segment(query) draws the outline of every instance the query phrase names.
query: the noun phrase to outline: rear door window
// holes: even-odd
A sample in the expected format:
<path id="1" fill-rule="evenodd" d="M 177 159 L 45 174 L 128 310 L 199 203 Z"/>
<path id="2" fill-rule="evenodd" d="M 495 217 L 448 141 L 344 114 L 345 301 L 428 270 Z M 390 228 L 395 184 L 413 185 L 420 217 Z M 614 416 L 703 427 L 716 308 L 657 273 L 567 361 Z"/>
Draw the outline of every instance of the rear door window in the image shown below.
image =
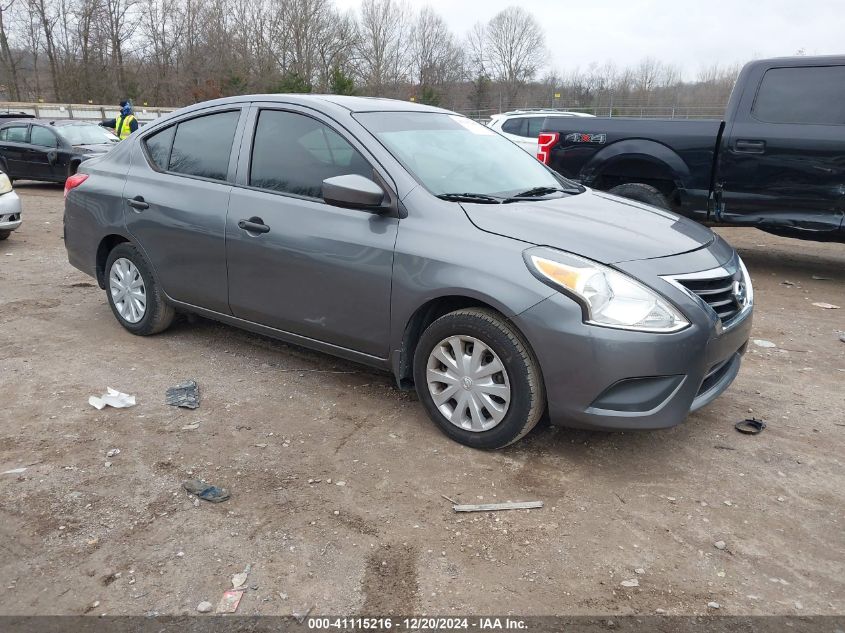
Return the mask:
<path id="1" fill-rule="evenodd" d="M 2 131 L 6 134 L 2 139 L 12 142 L 26 142 L 27 136 L 27 126 L 10 126 Z"/>
<path id="2" fill-rule="evenodd" d="M 305 197 L 320 198 L 322 194 L 322 183 L 324 179 L 342 175 L 355 174 L 373 178 L 373 169 L 364 157 L 347 141 L 331 128 L 316 119 L 297 113 L 274 110 L 262 110 L 259 115 L 253 145 L 249 181 L 250 186 L 278 191 Z"/>
<path id="3" fill-rule="evenodd" d="M 531 117 L 526 119 L 527 123 L 527 136 L 531 138 L 537 138 L 542 130 L 542 125 L 545 119 L 544 117 Z"/>
<path id="4" fill-rule="evenodd" d="M 764 122 L 833 125 L 845 125 L 845 66 L 774 68 L 765 72 L 752 109 L 752 113 L 756 119 Z"/>
<path id="5" fill-rule="evenodd" d="M 168 165 L 168 171 L 188 175 L 223 181 L 227 179 L 228 167 L 240 111 L 229 111 L 199 117 L 177 123 Z"/>

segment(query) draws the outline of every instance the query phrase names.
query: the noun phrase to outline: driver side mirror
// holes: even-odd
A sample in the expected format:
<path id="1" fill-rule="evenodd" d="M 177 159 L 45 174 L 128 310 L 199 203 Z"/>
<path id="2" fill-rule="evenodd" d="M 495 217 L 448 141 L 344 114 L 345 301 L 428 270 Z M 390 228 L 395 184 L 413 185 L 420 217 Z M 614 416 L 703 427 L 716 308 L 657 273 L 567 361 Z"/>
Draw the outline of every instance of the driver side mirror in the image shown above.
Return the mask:
<path id="1" fill-rule="evenodd" d="M 385 191 L 375 182 L 365 177 L 354 174 L 349 174 L 328 178 L 322 181 L 322 198 L 327 204 L 345 208 L 368 210 L 372 212 L 380 212 L 384 210 L 382 206 L 385 199 Z"/>

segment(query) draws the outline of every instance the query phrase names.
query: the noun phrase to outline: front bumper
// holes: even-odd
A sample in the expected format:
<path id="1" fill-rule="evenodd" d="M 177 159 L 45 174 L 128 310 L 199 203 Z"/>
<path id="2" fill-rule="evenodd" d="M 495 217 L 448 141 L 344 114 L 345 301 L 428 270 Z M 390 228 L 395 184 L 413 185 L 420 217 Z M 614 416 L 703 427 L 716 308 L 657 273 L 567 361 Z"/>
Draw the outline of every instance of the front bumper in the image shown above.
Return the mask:
<path id="1" fill-rule="evenodd" d="M 735 379 L 749 338 L 752 322 L 752 310 L 747 310 L 724 331 L 716 315 L 702 308 L 700 302 L 667 282 L 655 281 L 652 285 L 679 306 L 691 322 L 683 331 L 668 334 L 626 331 L 583 324 L 580 306 L 563 294 L 552 296 L 512 319 L 530 342 L 543 371 L 550 420 L 554 424 L 579 428 L 606 430 L 667 428 L 683 422 L 690 412 L 706 405 L 720 395 Z M 641 279 L 655 279 L 654 263 L 636 262 L 624 267 Z M 665 258 L 670 274 L 683 271 L 672 269 L 672 258 Z M 643 275 L 643 267 L 652 267 L 651 275 Z"/>
<path id="2" fill-rule="evenodd" d="M 14 230 L 18 228 L 22 222 L 21 217 L 21 203 L 19 198 L 13 190 L 4 194 L 0 195 L 0 230 Z"/>

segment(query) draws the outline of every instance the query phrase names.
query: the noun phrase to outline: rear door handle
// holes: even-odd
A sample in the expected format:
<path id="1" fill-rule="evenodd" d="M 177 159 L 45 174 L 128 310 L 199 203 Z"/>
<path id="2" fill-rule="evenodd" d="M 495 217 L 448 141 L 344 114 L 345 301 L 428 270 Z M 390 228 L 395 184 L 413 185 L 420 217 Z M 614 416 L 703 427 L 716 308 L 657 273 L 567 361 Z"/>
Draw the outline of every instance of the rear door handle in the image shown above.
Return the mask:
<path id="1" fill-rule="evenodd" d="M 267 233 L 270 231 L 270 227 L 266 225 L 260 217 L 252 217 L 247 220 L 243 219 L 238 222 L 238 227 L 243 230 L 249 233 Z"/>
<path id="2" fill-rule="evenodd" d="M 127 202 L 129 206 L 137 210 L 144 210 L 149 208 L 149 203 L 146 202 L 142 196 L 136 196 L 136 197 L 128 199 Z"/>
<path id="3" fill-rule="evenodd" d="M 753 153 L 760 154 L 764 153 L 766 144 L 765 141 L 759 140 L 746 140 L 740 139 L 735 142 L 734 148 L 736 152 L 745 153 Z"/>

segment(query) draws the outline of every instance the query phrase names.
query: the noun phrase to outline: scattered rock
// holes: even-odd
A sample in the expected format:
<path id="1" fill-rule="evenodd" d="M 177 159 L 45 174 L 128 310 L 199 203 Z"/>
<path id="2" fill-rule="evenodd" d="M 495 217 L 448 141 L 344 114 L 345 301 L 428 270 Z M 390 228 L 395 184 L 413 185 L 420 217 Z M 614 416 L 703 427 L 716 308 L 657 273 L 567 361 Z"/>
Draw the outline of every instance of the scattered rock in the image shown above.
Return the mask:
<path id="1" fill-rule="evenodd" d="M 196 610 L 200 613 L 209 613 L 213 610 L 213 605 L 207 601 L 202 601 L 197 605 Z"/>
<path id="2" fill-rule="evenodd" d="M 641 575 L 645 573 L 645 569 L 643 568 L 637 568 L 634 570 L 636 574 Z"/>
<path id="3" fill-rule="evenodd" d="M 661 608 L 657 608 L 656 610 L 655 608 L 655 613 L 659 615 L 665 614 L 666 612 L 665 610 Z"/>
<path id="4" fill-rule="evenodd" d="M 340 487 L 346 486 L 346 482 L 344 481 L 338 481 L 334 483 L 336 484 L 334 485 L 338 486 L 342 486 Z"/>
<path id="5" fill-rule="evenodd" d="M 707 603 L 708 608 L 715 609 L 720 609 L 721 605 L 717 602 L 713 601 Z"/>
<path id="6" fill-rule="evenodd" d="M 776 344 L 770 341 L 762 339 L 753 339 L 753 343 L 757 346 L 763 348 L 776 348 L 777 346 Z"/>
<path id="7" fill-rule="evenodd" d="M 730 500 L 726 500 L 723 502 L 725 506 L 732 507 L 733 505 L 731 501 Z"/>
<path id="8" fill-rule="evenodd" d="M 120 454 L 120 449 L 118 448 L 113 448 L 106 452 L 106 457 L 110 458 Z"/>
<path id="9" fill-rule="evenodd" d="M 725 541 L 721 540 L 714 542 L 713 544 L 715 548 L 720 550 L 724 550 L 726 549 L 726 545 Z"/>
<path id="10" fill-rule="evenodd" d="M 630 588 L 639 587 L 639 583 L 638 579 L 634 578 L 634 579 L 627 580 L 620 582 L 621 586 Z"/>

